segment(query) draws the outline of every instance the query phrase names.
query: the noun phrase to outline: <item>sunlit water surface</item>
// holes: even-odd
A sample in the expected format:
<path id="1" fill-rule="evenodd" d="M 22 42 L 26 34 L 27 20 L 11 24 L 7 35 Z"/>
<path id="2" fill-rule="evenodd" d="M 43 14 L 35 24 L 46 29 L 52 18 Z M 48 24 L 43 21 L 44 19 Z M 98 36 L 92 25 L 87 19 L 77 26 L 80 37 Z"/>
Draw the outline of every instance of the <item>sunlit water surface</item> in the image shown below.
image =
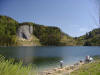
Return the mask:
<path id="1" fill-rule="evenodd" d="M 57 67 L 59 67 L 59 61 L 63 60 L 64 61 L 64 65 L 68 65 L 73 64 L 79 61 L 79 60 L 83 60 L 86 58 L 84 57 L 88 55 L 92 56 L 96 55 L 100 55 L 100 47 L 98 46 L 87 47 L 85 46 L 86 47 L 80 46 L 79 47 L 77 46 L 78 47 L 72 46 L 74 47 L 70 46 L 54 47 L 53 46 L 49 47 L 51 46 L 48 46 L 44 47 L 0 47 L 0 54 L 4 55 L 7 58 L 13 58 L 17 60 L 22 60 L 24 64 L 32 64 L 36 65 L 39 71 L 43 71 L 43 70 L 52 68 Z"/>

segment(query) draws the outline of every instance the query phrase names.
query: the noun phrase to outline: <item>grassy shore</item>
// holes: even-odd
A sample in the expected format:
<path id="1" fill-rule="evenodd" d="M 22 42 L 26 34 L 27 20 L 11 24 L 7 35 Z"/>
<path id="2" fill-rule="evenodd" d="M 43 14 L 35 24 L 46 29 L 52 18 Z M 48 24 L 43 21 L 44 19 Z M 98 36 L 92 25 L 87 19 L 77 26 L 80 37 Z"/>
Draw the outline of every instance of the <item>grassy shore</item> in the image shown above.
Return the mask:
<path id="1" fill-rule="evenodd" d="M 16 63 L 15 64 L 13 59 L 7 60 L 5 60 L 5 57 L 0 55 L 0 75 L 37 75 L 36 70 L 33 69 L 31 65 L 25 66 L 22 65 L 22 62 Z"/>
<path id="2" fill-rule="evenodd" d="M 100 60 L 95 60 L 97 61 L 92 63 L 86 64 L 84 65 L 77 70 L 72 72 L 71 75 L 100 75 Z"/>
<path id="3" fill-rule="evenodd" d="M 65 67 L 61 69 L 62 68 L 57 68 L 50 71 L 45 71 L 45 73 L 43 74 L 39 74 L 42 75 L 100 75 L 100 55 L 99 57 L 97 56 L 94 57 L 94 62 L 87 63 L 83 62 L 84 63 L 79 63 L 79 65 L 69 66 L 66 67 L 65 65 Z"/>
<path id="4" fill-rule="evenodd" d="M 91 63 L 85 64 L 82 66 L 77 70 L 72 72 L 71 75 L 100 75 L 100 57 L 99 56 L 95 56 L 94 58 L 95 60 L 96 61 Z"/>

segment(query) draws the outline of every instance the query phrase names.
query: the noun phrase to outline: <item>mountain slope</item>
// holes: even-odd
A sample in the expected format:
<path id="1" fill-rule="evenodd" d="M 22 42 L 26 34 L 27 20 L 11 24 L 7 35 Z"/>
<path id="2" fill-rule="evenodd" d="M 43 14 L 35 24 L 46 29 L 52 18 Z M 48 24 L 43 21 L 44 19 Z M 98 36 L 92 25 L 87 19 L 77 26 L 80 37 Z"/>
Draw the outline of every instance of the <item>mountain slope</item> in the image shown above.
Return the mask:
<path id="1" fill-rule="evenodd" d="M 95 29 L 89 32 L 82 36 L 77 38 L 77 44 L 81 45 L 79 44 L 86 46 L 100 46 L 100 28 L 96 28 L 98 29 Z"/>
<path id="2" fill-rule="evenodd" d="M 0 19 L 0 36 L 1 34 L 0 39 L 0 46 L 14 46 L 12 45 L 17 46 L 42 46 L 40 45 L 47 46 L 60 46 L 69 45 L 73 45 L 76 43 L 72 43 L 73 39 L 73 38 L 65 34 L 57 27 L 46 26 L 38 24 L 37 24 L 30 22 L 19 23 L 13 19 L 9 17 L 5 16 L 2 16 L 1 14 Z"/>
<path id="3" fill-rule="evenodd" d="M 73 38 L 73 37 L 70 36 L 61 31 L 60 28 L 52 26 L 45 26 L 43 25 L 37 24 L 30 22 L 19 23 L 15 20 L 7 16 L 4 16 L 0 15 L 0 46 L 100 46 L 100 28 L 95 29 L 89 32 L 82 36 Z"/>
<path id="4" fill-rule="evenodd" d="M 7 46 L 15 44 L 16 42 L 15 38 L 16 34 L 16 30 L 18 26 L 18 22 L 7 16 L 1 16 L 0 14 L 0 45 L 3 46 Z"/>
<path id="5" fill-rule="evenodd" d="M 39 47 L 41 45 L 38 38 L 34 35 L 31 35 L 32 38 L 28 40 L 27 40 L 23 38 L 20 39 L 19 35 L 18 37 L 17 34 L 17 29 L 22 25 L 13 19 L 7 16 L 4 16 L 0 15 L 0 46 L 34 46 L 38 45 Z"/>
<path id="6" fill-rule="evenodd" d="M 62 46 L 75 46 L 76 44 L 76 42 L 74 38 L 62 32 L 62 37 L 60 41 L 62 44 Z"/>

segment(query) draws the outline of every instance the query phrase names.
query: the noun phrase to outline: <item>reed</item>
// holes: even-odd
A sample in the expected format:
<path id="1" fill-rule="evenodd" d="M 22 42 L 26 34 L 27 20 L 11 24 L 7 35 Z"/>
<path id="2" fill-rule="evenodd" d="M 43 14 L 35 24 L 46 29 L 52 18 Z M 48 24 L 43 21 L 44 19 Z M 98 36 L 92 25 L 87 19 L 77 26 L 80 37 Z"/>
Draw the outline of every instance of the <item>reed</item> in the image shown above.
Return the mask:
<path id="1" fill-rule="evenodd" d="M 21 65 L 24 64 L 22 62 L 16 63 L 15 64 L 13 59 L 7 60 L 5 60 L 5 57 L 1 55 L 0 56 L 0 75 L 37 75 L 37 74 L 36 70 L 32 68 L 32 65 L 25 66 Z"/>

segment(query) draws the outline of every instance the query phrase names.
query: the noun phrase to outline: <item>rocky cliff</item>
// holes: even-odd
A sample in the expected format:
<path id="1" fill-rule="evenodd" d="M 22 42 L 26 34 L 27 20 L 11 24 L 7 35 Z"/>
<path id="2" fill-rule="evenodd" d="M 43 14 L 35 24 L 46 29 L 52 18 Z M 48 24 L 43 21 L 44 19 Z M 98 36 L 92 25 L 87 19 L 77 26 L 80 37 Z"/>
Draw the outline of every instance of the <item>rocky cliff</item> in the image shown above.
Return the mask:
<path id="1" fill-rule="evenodd" d="M 19 26 L 19 28 L 17 30 L 17 36 L 21 38 L 26 40 L 30 39 L 33 32 L 33 26 L 27 25 L 23 25 Z"/>
<path id="2" fill-rule="evenodd" d="M 41 46 L 39 39 L 33 34 L 33 26 L 28 24 L 29 23 L 20 23 L 18 28 L 17 29 L 16 33 L 17 37 L 17 42 L 19 46 Z"/>

